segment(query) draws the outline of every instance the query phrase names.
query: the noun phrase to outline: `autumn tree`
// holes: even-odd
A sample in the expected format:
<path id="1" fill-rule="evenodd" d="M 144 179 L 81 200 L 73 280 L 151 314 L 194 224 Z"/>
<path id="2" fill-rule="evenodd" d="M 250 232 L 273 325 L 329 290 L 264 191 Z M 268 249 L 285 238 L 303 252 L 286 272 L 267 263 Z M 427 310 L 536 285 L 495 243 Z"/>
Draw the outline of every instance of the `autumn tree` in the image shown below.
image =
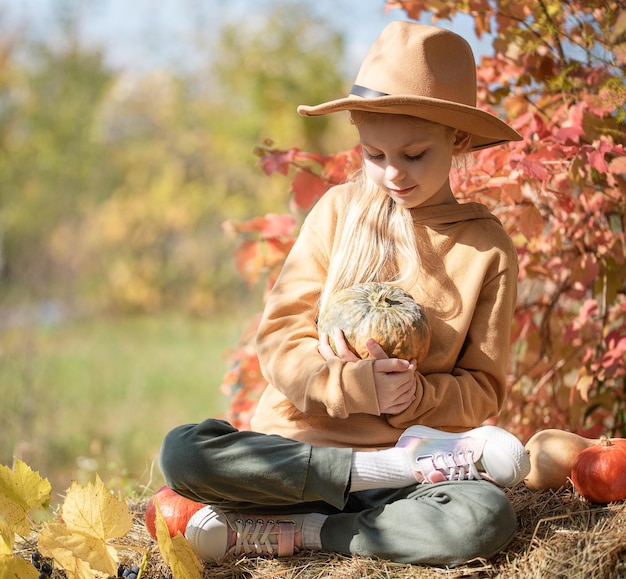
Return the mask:
<path id="1" fill-rule="evenodd" d="M 344 53 L 344 38 L 331 28 L 331 22 L 312 15 L 303 2 L 294 4 L 278 3 L 265 20 L 245 20 L 223 27 L 214 65 L 218 89 L 214 90 L 228 100 L 233 110 L 230 121 L 239 125 L 252 136 L 270 136 L 275 141 L 281 143 L 290 136 L 297 135 L 303 147 L 319 151 L 329 146 L 324 140 L 329 133 L 329 126 L 337 122 L 331 118 L 305 119 L 294 114 L 297 103 L 321 100 L 328 94 L 338 94 L 345 88 L 339 65 Z"/>
<path id="2" fill-rule="evenodd" d="M 386 10 L 400 9 L 416 21 L 429 13 L 433 21 L 450 20 L 454 30 L 455 17 L 462 12 L 473 17 L 476 37 L 487 35 L 493 39 L 493 52 L 478 63 L 479 105 L 497 114 L 504 112 L 524 138 L 521 142 L 479 152 L 453 178 L 458 198 L 483 202 L 501 219 L 516 244 L 520 261 L 519 298 L 512 334 L 509 397 L 497 422 L 526 440 L 538 429 L 559 428 L 594 437 L 604 433 L 626 435 L 626 163 L 624 123 L 626 116 L 624 74 L 626 66 L 626 9 L 618 1 L 502 0 L 475 0 L 460 2 L 432 0 L 386 0 Z M 358 150 L 326 156 L 268 147 L 260 151 L 261 163 L 267 173 L 279 172 L 291 179 L 292 213 L 282 216 L 269 215 L 243 223 L 230 223 L 230 229 L 240 232 L 242 242 L 236 257 L 243 273 L 251 281 L 263 281 L 269 289 L 297 231 L 298 217 L 333 184 L 343 179 L 358 161 Z M 245 429 L 264 383 L 254 351 L 255 319 L 232 356 L 232 366 L 221 387 L 231 398 L 230 420 Z"/>
<path id="3" fill-rule="evenodd" d="M 93 105 L 101 100 L 111 81 L 111 75 L 104 65 L 102 55 L 96 51 L 83 51 L 71 43 L 57 50 L 36 44 L 29 55 L 29 70 L 18 66 L 10 48 L 1 63 L 0 104 L 3 115 L 0 137 L 0 239 L 3 255 L 2 284 L 18 285 L 41 297 L 50 285 L 59 284 L 70 264 L 63 264 L 53 273 L 51 249 L 47 235 L 62 223 L 77 222 L 85 206 L 104 197 L 118 183 L 119 175 L 101 160 L 106 157 L 104 148 L 93 135 L 92 127 L 97 110 Z"/>
<path id="4" fill-rule="evenodd" d="M 281 6 L 249 24 L 245 34 L 235 34 L 242 26 L 227 25 L 210 47 L 200 42 L 192 70 L 170 68 L 146 73 L 113 70 L 100 49 L 86 44 L 79 33 L 81 9 L 67 5 L 58 26 L 58 41 L 50 45 L 0 30 L 7 42 L 0 49 L 0 295 L 17 303 L 60 300 L 83 311 L 153 312 L 169 309 L 203 315 L 232 308 L 249 299 L 249 289 L 242 284 L 232 264 L 232 241 L 221 234 L 221 223 L 228 217 L 242 219 L 281 204 L 289 196 L 280 183 L 259 179 L 259 170 L 254 164 L 253 148 L 272 126 L 275 141 L 314 147 L 322 144 L 326 124 L 305 124 L 276 103 L 300 101 L 314 80 L 320 92 L 337 92 L 340 79 L 338 64 L 343 48 L 340 36 L 325 21 L 311 17 L 304 4 L 286 14 Z"/>

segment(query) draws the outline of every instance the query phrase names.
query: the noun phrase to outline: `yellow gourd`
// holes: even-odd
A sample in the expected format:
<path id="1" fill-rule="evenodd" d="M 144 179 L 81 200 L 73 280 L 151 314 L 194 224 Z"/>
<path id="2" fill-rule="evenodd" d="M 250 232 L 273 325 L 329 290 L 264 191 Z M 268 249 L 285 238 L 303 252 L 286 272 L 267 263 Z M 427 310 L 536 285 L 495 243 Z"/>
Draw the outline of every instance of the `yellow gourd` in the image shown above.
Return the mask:
<path id="1" fill-rule="evenodd" d="M 536 433 L 530 438 L 525 447 L 529 455 L 531 470 L 524 482 L 529 489 L 537 491 L 549 489 L 557 490 L 568 485 L 572 467 L 579 454 L 587 448 L 599 444 L 599 440 L 589 439 L 576 434 L 556 429 L 548 429 Z"/>

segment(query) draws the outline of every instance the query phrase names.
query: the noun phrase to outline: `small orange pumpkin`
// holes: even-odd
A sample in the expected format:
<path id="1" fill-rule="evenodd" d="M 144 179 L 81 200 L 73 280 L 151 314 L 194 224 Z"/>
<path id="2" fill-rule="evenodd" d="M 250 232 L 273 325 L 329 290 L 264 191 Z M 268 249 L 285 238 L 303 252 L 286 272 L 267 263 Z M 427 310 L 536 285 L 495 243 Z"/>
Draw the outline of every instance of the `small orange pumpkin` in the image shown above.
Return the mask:
<path id="1" fill-rule="evenodd" d="M 578 456 L 573 465 L 571 472 L 571 478 L 575 488 L 581 495 L 592 503 L 605 504 L 626 499 L 626 440 L 620 439 L 610 440 L 606 437 L 602 437 L 599 444 L 583 450 Z"/>
<path id="2" fill-rule="evenodd" d="M 156 512 L 155 502 L 158 506 L 167 525 L 171 537 L 177 536 L 178 532 L 184 535 L 187 524 L 192 515 L 197 511 L 207 505 L 192 501 L 178 494 L 167 486 L 163 486 L 151 497 L 147 504 L 145 516 L 145 525 L 151 537 L 156 541 L 156 530 L 155 526 Z"/>

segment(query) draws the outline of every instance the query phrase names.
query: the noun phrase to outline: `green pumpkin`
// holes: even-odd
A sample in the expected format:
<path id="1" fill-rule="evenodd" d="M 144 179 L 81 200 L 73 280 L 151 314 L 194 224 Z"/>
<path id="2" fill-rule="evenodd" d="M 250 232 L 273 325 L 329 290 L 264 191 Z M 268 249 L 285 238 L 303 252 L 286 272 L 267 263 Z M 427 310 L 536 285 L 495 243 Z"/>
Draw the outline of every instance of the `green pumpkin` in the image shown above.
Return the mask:
<path id="1" fill-rule="evenodd" d="M 343 330 L 349 348 L 360 358 L 368 358 L 369 354 L 365 344 L 369 337 L 377 341 L 389 357 L 409 360 L 416 359 L 418 364 L 423 360 L 429 349 L 431 332 L 429 322 L 422 308 L 409 293 L 398 287 L 378 282 L 369 282 L 355 285 L 339 291 L 331 297 L 324 311 L 320 313 L 318 321 L 318 330 L 329 335 L 331 346 L 336 353 L 335 343 L 332 336 L 334 327 Z"/>

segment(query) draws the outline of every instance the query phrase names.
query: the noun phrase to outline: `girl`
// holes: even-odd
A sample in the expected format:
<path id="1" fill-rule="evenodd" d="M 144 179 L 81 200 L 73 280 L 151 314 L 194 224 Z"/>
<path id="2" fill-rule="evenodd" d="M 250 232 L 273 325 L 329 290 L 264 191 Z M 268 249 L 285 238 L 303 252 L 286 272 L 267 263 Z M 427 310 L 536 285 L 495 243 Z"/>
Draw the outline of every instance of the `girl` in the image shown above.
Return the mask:
<path id="1" fill-rule="evenodd" d="M 168 485 L 185 497 L 207 504 L 190 519 L 185 534 L 200 557 L 211 560 L 242 554 L 290 555 L 299 549 L 315 549 L 387 558 L 398 562 L 456 566 L 477 557 L 491 558 L 510 542 L 516 530 L 516 516 L 501 487 L 514 486 L 529 473 L 529 461 L 519 440 L 500 428 L 479 425 L 499 412 L 505 396 L 505 376 L 510 327 L 516 299 L 517 264 L 514 246 L 498 221 L 481 204 L 456 202 L 448 179 L 453 156 L 521 138 L 512 128 L 476 106 L 475 62 L 469 45 L 459 36 L 445 29 L 400 21 L 388 25 L 365 58 L 349 97 L 314 106 L 300 106 L 298 112 L 310 116 L 348 110 L 358 131 L 364 159 L 361 175 L 355 181 L 330 189 L 310 213 L 270 296 L 258 331 L 257 350 L 268 386 L 258 405 L 251 432 L 240 432 L 224 421 L 212 420 L 177 428 L 166 436 L 159 461 Z M 328 335 L 317 336 L 316 319 L 320 310 L 335 291 L 365 281 L 385 281 L 405 288 L 424 307 L 432 328 L 430 351 L 418 369 L 414 360 L 389 359 L 374 340 L 367 342 L 371 358 L 359 360 L 347 347 L 340 327 L 334 330 L 337 353 L 330 348 Z"/>

